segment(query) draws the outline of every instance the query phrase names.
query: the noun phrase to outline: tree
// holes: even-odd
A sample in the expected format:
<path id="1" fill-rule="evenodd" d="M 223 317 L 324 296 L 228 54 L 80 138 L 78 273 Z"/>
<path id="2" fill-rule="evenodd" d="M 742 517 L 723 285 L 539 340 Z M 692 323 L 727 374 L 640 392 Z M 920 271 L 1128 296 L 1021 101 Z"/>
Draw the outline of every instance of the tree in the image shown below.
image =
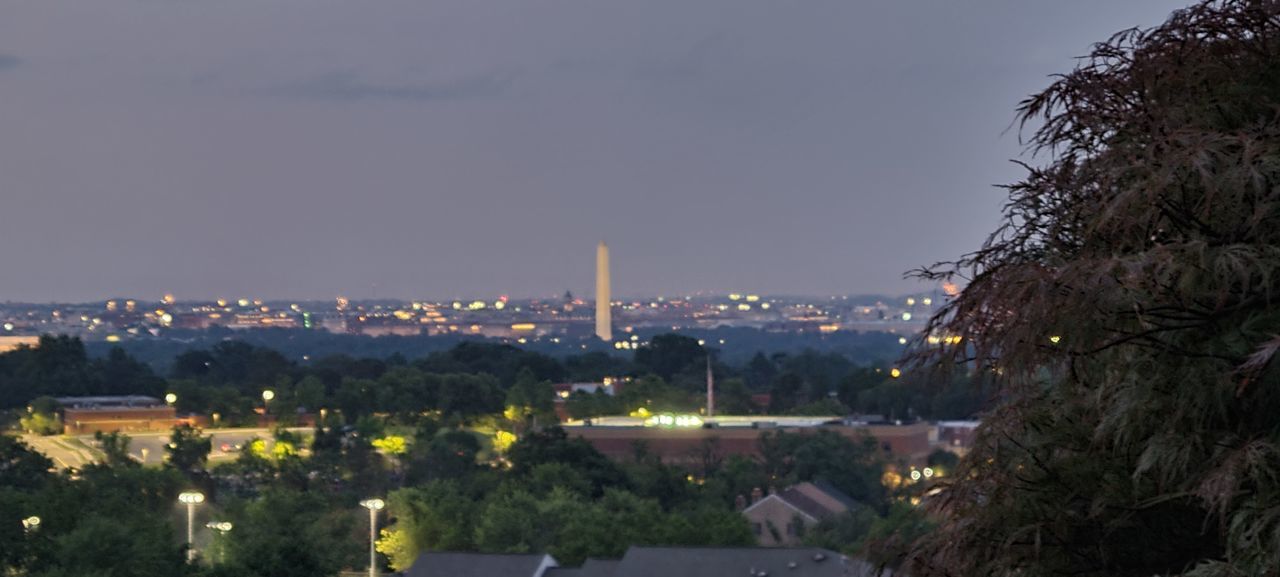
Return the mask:
<path id="1" fill-rule="evenodd" d="M 18 438 L 6 435 L 0 435 L 0 487 L 5 487 L 17 489 L 34 489 L 49 481 L 54 476 L 48 472 L 54 467 L 52 461 L 32 449 Z"/>
<path id="2" fill-rule="evenodd" d="M 396 520 L 393 528 L 383 531 L 377 550 L 388 556 L 392 569 L 403 570 L 413 563 L 421 551 L 430 550 L 460 551 L 475 549 L 473 537 L 477 513 L 475 505 L 469 496 L 456 481 L 435 480 L 412 488 L 403 489 L 390 493 L 388 500 L 388 513 Z"/>
<path id="3" fill-rule="evenodd" d="M 508 458 L 512 464 L 512 472 L 519 476 L 527 476 L 539 465 L 545 463 L 561 463 L 576 470 L 591 483 L 593 494 L 602 494 L 606 487 L 621 487 L 624 481 L 623 475 L 614 463 L 610 461 L 585 440 L 580 438 L 569 438 L 568 434 L 560 427 L 552 427 L 547 429 L 531 433 L 522 438 L 512 446 L 508 453 Z"/>
<path id="4" fill-rule="evenodd" d="M 103 464 L 110 467 L 135 467 L 139 464 L 131 457 L 128 451 L 131 441 L 130 437 L 119 432 L 105 433 L 98 431 L 94 436 L 104 456 Z"/>
<path id="5" fill-rule="evenodd" d="M 708 353 L 699 343 L 697 339 L 675 334 L 656 335 L 650 342 L 636 351 L 635 362 L 641 369 L 658 376 L 669 383 L 675 375 L 699 363 L 704 363 Z"/>
<path id="6" fill-rule="evenodd" d="M 365 510 L 347 511 L 331 509 L 317 494 L 272 489 L 248 505 L 232 519 L 235 529 L 227 535 L 227 574 L 248 577 L 311 577 L 336 575 L 341 568 L 356 565 L 365 549 L 351 537 L 357 521 Z"/>
<path id="7" fill-rule="evenodd" d="M 413 482 L 440 479 L 457 479 L 466 477 L 477 469 L 476 459 L 481 447 L 480 442 L 474 434 L 464 430 L 450 430 L 433 438 L 426 442 L 413 445 L 412 452 L 406 459 L 408 463 L 408 481 Z"/>
<path id="8" fill-rule="evenodd" d="M 165 448 L 167 455 L 166 464 L 175 469 L 189 475 L 204 472 L 212 446 L 210 437 L 204 437 L 199 429 L 185 423 L 173 428 L 169 443 Z"/>
<path id="9" fill-rule="evenodd" d="M 1280 124 L 1280 2 L 1259 0 L 1211 0 L 1176 12 L 1160 27 L 1123 32 L 1100 44 L 1073 70 L 1021 104 L 1019 117 L 1032 131 L 1028 145 L 1049 159 L 1010 187 L 1004 223 L 977 252 L 922 272 L 928 280 L 969 282 L 929 323 L 928 334 L 959 336 L 961 343 L 932 347 L 917 358 L 928 366 L 961 368 L 992 376 L 1003 403 L 984 420 L 974 448 L 937 502 L 940 527 L 913 553 L 913 575 L 1280 575 L 1280 486 L 1280 438 L 1277 433 L 1280 333 Z"/>

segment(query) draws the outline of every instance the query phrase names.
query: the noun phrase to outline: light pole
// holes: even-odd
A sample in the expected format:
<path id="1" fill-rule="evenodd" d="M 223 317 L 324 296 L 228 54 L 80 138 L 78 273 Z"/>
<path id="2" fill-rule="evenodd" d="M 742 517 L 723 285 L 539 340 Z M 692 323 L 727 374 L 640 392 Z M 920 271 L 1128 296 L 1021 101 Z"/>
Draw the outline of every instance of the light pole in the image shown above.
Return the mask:
<path id="1" fill-rule="evenodd" d="M 370 552 L 369 577 L 377 577 L 376 568 L 376 549 L 375 547 L 376 537 L 377 515 L 379 511 L 385 507 L 385 503 L 382 499 L 374 498 L 361 501 L 360 505 L 370 510 Z"/>
<path id="2" fill-rule="evenodd" d="M 233 526 L 231 522 L 224 521 L 218 522 L 207 522 L 206 527 L 215 531 L 222 537 L 232 530 Z M 220 562 L 225 562 L 225 542 L 219 541 L 218 556 Z"/>
<path id="3" fill-rule="evenodd" d="M 269 402 L 274 399 L 275 393 L 271 389 L 267 389 L 262 392 L 262 398 L 264 402 L 264 427 L 269 426 Z"/>
<path id="4" fill-rule="evenodd" d="M 202 493 L 193 491 L 184 492 L 179 495 L 179 501 L 186 504 L 188 516 L 187 523 L 187 542 L 188 546 L 187 557 L 189 563 L 194 561 L 195 557 L 195 551 L 193 542 L 194 538 L 194 509 L 196 505 L 204 502 L 205 497 Z"/>

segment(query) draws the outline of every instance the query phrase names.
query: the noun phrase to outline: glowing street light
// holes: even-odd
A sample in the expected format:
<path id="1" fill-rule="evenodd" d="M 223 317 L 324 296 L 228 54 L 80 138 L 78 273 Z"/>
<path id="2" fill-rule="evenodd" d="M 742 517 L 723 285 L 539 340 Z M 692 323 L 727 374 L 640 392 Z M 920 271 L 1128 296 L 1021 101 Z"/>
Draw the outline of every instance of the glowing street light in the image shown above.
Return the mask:
<path id="1" fill-rule="evenodd" d="M 264 402 L 264 411 L 263 415 L 264 419 L 264 426 L 269 425 L 269 402 L 275 398 L 275 394 L 273 390 L 269 389 L 265 389 L 261 395 Z"/>
<path id="2" fill-rule="evenodd" d="M 177 395 L 173 393 L 167 393 L 164 398 L 165 402 L 170 405 L 174 405 L 177 400 Z"/>
<path id="3" fill-rule="evenodd" d="M 206 527 L 217 532 L 220 536 L 224 536 L 233 529 L 233 525 L 231 522 L 223 521 L 207 522 Z M 225 544 L 222 544 L 219 548 L 219 559 L 221 562 L 225 562 Z"/>
<path id="4" fill-rule="evenodd" d="M 37 516 L 31 516 L 22 520 L 22 524 L 25 532 L 29 532 L 34 530 L 38 528 L 41 523 L 41 519 Z"/>
<path id="5" fill-rule="evenodd" d="M 359 504 L 368 509 L 370 513 L 370 554 L 369 577 L 377 577 L 376 570 L 376 548 L 375 550 L 377 518 L 378 511 L 382 510 L 385 506 L 385 502 L 381 499 L 377 498 L 362 500 Z"/>
<path id="6" fill-rule="evenodd" d="M 189 563 L 194 561 L 195 557 L 195 551 L 193 543 L 194 539 L 194 509 L 196 505 L 205 502 L 205 497 L 202 493 L 194 491 L 183 492 L 179 496 L 179 501 L 187 506 L 188 519 L 187 528 L 187 542 L 188 546 L 187 557 Z"/>

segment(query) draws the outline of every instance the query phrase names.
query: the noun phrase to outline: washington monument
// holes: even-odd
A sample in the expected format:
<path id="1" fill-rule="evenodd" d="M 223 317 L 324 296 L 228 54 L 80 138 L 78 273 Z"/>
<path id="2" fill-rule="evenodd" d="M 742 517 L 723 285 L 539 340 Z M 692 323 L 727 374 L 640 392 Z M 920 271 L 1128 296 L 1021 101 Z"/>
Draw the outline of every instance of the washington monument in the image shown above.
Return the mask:
<path id="1" fill-rule="evenodd" d="M 595 329 L 595 333 L 602 341 L 612 342 L 610 274 L 609 269 L 609 252 L 606 243 L 601 241 L 597 248 L 597 252 Z"/>

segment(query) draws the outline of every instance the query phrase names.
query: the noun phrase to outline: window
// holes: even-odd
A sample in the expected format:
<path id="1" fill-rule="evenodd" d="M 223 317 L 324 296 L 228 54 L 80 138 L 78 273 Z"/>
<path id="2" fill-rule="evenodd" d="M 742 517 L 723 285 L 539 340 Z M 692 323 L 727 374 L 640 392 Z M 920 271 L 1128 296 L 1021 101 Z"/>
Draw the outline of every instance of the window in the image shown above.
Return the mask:
<path id="1" fill-rule="evenodd" d="M 762 523 L 752 523 L 752 529 L 754 534 L 758 536 L 762 534 Z"/>

